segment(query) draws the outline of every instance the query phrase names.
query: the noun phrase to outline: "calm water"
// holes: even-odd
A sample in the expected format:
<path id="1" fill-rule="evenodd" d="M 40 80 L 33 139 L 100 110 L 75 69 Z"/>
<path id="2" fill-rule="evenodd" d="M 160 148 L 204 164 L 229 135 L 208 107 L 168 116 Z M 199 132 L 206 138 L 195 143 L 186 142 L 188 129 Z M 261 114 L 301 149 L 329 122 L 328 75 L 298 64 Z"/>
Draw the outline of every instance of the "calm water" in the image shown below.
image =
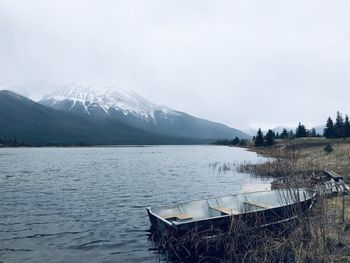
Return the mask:
<path id="1" fill-rule="evenodd" d="M 266 186 L 269 182 L 254 178 L 246 174 L 240 174 L 236 172 L 222 173 L 213 170 L 208 164 L 216 162 L 237 162 L 258 160 L 256 154 L 242 149 L 216 146 L 160 146 L 156 147 L 56 148 L 0 149 L 0 261 L 9 262 L 154 262 L 156 257 L 147 238 L 148 231 L 150 226 L 145 207 L 150 206 L 230 194 Z"/>

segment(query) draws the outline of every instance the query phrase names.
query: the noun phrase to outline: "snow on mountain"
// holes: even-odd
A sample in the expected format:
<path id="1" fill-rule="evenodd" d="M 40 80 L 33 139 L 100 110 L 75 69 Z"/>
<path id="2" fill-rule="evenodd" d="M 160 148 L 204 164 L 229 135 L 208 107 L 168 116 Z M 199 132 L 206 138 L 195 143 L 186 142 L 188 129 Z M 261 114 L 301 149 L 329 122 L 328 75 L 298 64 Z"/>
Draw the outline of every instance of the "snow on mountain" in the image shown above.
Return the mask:
<path id="1" fill-rule="evenodd" d="M 107 118 L 116 121 L 153 133 L 169 136 L 186 138 L 207 139 L 233 138 L 237 136 L 240 138 L 250 138 L 250 136 L 238 130 L 222 124 L 195 117 L 185 113 L 173 110 L 165 106 L 158 105 L 151 102 L 139 95 L 135 92 L 111 87 L 99 87 L 91 85 L 70 84 L 58 89 L 61 91 L 43 97 L 39 103 L 55 109 L 66 111 L 85 116 L 89 116 L 94 119 L 98 120 Z"/>
<path id="2" fill-rule="evenodd" d="M 151 102 L 142 97 L 133 91 L 118 89 L 111 87 L 100 87 L 91 85 L 75 84 L 69 84 L 60 89 L 59 91 L 49 95 L 45 95 L 40 102 L 52 107 L 53 107 L 58 103 L 65 101 L 70 101 L 71 103 L 69 110 L 73 110 L 77 106 L 82 106 L 86 114 L 91 115 L 91 111 L 97 108 L 101 108 L 106 114 L 110 114 L 112 109 L 119 111 L 126 115 L 130 114 L 144 119 L 156 121 L 155 115 L 160 113 L 166 116 L 168 114 L 177 114 L 176 112 L 167 107 L 158 105 Z"/>

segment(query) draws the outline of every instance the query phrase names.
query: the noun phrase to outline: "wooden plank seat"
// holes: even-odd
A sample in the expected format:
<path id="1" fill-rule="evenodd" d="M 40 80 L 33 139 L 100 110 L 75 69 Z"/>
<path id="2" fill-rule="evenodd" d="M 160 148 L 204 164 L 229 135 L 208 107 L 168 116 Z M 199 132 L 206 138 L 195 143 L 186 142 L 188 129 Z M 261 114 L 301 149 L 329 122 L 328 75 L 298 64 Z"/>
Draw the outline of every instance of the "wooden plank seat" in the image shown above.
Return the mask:
<path id="1" fill-rule="evenodd" d="M 271 208 L 271 206 L 267 204 L 258 203 L 254 202 L 243 201 L 243 203 L 249 205 L 257 207 L 266 209 Z"/>
<path id="2" fill-rule="evenodd" d="M 210 208 L 220 212 L 223 214 L 231 215 L 240 213 L 236 210 L 232 208 L 228 208 L 220 206 L 215 206 L 217 207 L 210 207 Z"/>
<path id="3" fill-rule="evenodd" d="M 161 216 L 165 219 L 176 219 L 181 220 L 192 219 L 192 216 L 188 214 L 184 213 L 180 213 L 178 214 L 169 214 L 163 215 Z"/>

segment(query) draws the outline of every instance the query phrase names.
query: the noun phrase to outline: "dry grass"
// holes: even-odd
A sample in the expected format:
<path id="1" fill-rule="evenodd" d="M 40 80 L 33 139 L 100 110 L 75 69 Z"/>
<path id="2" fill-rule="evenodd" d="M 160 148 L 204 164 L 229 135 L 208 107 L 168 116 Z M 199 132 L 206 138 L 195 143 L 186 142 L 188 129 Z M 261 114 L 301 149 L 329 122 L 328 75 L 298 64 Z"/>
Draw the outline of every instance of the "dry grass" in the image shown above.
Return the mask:
<path id="1" fill-rule="evenodd" d="M 297 139 L 289 141 L 279 141 L 275 146 L 267 148 L 260 148 L 250 147 L 250 149 L 259 153 L 265 156 L 274 157 L 277 162 L 281 162 L 281 166 L 286 165 L 286 169 L 291 166 L 296 173 L 305 174 L 310 174 L 313 172 L 317 173 L 325 169 L 332 170 L 344 177 L 345 182 L 350 183 L 350 140 L 337 139 L 331 140 L 323 138 L 308 138 L 304 139 Z M 327 153 L 323 148 L 329 143 L 333 148 L 333 152 Z M 274 167 L 271 167 L 271 171 L 274 171 Z"/>

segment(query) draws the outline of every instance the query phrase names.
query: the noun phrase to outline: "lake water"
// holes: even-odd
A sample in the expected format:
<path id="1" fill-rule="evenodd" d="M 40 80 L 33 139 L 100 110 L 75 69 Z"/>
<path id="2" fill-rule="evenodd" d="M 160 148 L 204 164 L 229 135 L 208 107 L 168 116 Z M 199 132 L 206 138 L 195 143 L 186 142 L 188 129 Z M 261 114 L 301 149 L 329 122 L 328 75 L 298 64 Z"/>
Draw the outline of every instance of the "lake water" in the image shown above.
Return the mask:
<path id="1" fill-rule="evenodd" d="M 42 148 L 0 148 L 0 261 L 9 262 L 154 262 L 157 257 L 147 236 L 150 226 L 145 207 L 224 195 L 269 187 L 270 180 L 263 180 L 235 172 L 220 173 L 208 164 L 219 162 L 239 163 L 245 161 L 256 161 L 260 158 L 254 153 L 243 149 L 215 146 L 153 146 L 148 147 Z"/>

